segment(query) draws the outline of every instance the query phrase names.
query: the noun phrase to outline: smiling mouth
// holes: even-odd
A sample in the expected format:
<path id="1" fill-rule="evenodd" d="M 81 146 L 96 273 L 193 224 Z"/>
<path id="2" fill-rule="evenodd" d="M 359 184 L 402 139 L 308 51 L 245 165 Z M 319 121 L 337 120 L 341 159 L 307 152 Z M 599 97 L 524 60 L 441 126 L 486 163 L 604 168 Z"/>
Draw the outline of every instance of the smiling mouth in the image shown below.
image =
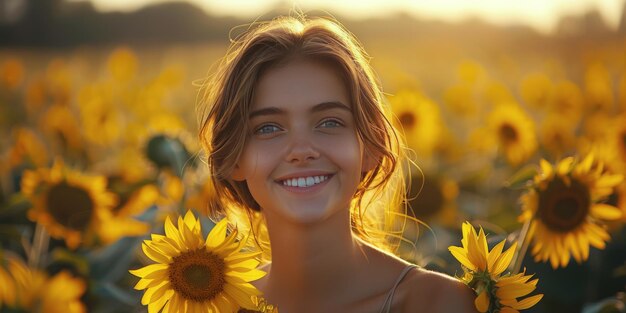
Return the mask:
<path id="1" fill-rule="evenodd" d="M 283 186 L 294 187 L 304 188 L 314 186 L 322 183 L 331 178 L 334 175 L 319 175 L 315 176 L 297 177 L 283 180 L 277 182 Z"/>

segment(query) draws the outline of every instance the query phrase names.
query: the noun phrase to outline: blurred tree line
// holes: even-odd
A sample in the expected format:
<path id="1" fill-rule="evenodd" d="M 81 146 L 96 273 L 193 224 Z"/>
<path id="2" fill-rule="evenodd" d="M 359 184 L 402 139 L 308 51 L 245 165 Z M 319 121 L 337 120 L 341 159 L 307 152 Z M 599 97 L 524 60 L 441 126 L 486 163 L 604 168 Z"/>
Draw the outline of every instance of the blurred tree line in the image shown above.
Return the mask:
<path id="1" fill-rule="evenodd" d="M 229 31 L 238 25 L 244 25 L 251 20 L 211 15 L 191 3 L 183 2 L 169 2 L 150 5 L 129 13 L 115 12 L 98 12 L 89 1 L 71 2 L 63 0 L 0 0 L 0 46 L 41 46 L 60 47 L 99 43 L 125 43 L 130 44 L 223 41 L 228 39 Z M 496 27 L 476 19 L 470 19 L 460 23 L 452 24 L 421 19 L 417 19 L 406 14 L 364 20 L 351 20 L 336 16 L 359 36 L 372 36 L 383 39 L 393 33 L 394 39 L 415 38 L 425 34 L 451 37 L 451 39 L 468 40 L 467 34 L 477 35 L 492 40 L 499 37 L 510 37 L 527 39 L 543 37 L 530 27 L 522 26 Z M 563 16 L 556 29 L 555 37 L 568 39 L 612 40 L 626 36 L 626 4 L 617 30 L 611 29 L 598 11 L 592 10 L 578 16 Z M 278 8 L 263 15 L 259 20 L 268 19 L 285 11 Z"/>

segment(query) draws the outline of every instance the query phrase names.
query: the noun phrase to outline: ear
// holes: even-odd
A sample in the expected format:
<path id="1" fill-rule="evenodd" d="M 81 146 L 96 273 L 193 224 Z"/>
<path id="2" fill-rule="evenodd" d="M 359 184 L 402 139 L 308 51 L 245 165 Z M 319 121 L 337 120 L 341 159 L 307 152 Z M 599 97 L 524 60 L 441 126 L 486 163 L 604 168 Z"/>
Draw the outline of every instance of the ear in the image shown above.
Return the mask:
<path id="1" fill-rule="evenodd" d="M 239 166 L 237 163 L 230 176 L 232 180 L 237 181 L 245 181 L 245 176 L 243 171 Z"/>
<path id="2" fill-rule="evenodd" d="M 364 149 L 363 153 L 363 157 L 362 170 L 363 173 L 368 172 L 374 169 L 379 165 L 380 161 L 380 157 L 379 155 L 372 152 L 367 149 Z"/>

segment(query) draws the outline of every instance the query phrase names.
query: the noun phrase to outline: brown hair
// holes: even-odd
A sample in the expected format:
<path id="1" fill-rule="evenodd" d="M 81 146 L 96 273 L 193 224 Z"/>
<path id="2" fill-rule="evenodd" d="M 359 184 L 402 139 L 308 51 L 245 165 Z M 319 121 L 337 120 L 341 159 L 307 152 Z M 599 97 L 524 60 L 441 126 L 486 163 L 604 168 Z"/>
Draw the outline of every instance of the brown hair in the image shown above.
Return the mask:
<path id="1" fill-rule="evenodd" d="M 215 73 L 207 80 L 199 108 L 200 129 L 199 137 L 207 156 L 207 161 L 215 191 L 215 195 L 208 205 L 211 215 L 225 214 L 227 208 L 259 211 L 261 209 L 250 193 L 245 182 L 233 181 L 230 176 L 244 149 L 249 132 L 247 120 L 257 82 L 267 69 L 287 62 L 295 57 L 330 62 L 342 75 L 349 93 L 358 136 L 369 154 L 378 160 L 378 165 L 372 170 L 364 174 L 360 185 L 355 194 L 351 211 L 353 232 L 374 244 L 373 234 L 380 230 L 388 234 L 389 222 L 379 214 L 365 216 L 368 207 L 379 200 L 386 200 L 379 206 L 388 211 L 400 207 L 405 193 L 404 181 L 400 164 L 402 145 L 397 132 L 386 116 L 383 94 L 380 85 L 369 64 L 369 58 L 356 38 L 335 21 L 327 18 L 308 19 L 303 16 L 294 17 L 289 16 L 275 19 L 252 28 L 234 40 Z"/>

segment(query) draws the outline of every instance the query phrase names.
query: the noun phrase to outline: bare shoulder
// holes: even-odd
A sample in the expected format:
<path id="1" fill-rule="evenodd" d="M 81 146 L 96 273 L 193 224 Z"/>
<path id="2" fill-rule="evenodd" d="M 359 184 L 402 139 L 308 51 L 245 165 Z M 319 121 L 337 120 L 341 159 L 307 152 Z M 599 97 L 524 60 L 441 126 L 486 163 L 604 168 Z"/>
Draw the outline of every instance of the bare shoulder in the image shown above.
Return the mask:
<path id="1" fill-rule="evenodd" d="M 475 293 L 466 285 L 455 278 L 444 274 L 419 268 L 415 268 L 406 278 L 402 285 L 403 293 L 403 312 L 407 312 L 458 313 L 473 313 L 477 312 L 474 305 Z"/>

